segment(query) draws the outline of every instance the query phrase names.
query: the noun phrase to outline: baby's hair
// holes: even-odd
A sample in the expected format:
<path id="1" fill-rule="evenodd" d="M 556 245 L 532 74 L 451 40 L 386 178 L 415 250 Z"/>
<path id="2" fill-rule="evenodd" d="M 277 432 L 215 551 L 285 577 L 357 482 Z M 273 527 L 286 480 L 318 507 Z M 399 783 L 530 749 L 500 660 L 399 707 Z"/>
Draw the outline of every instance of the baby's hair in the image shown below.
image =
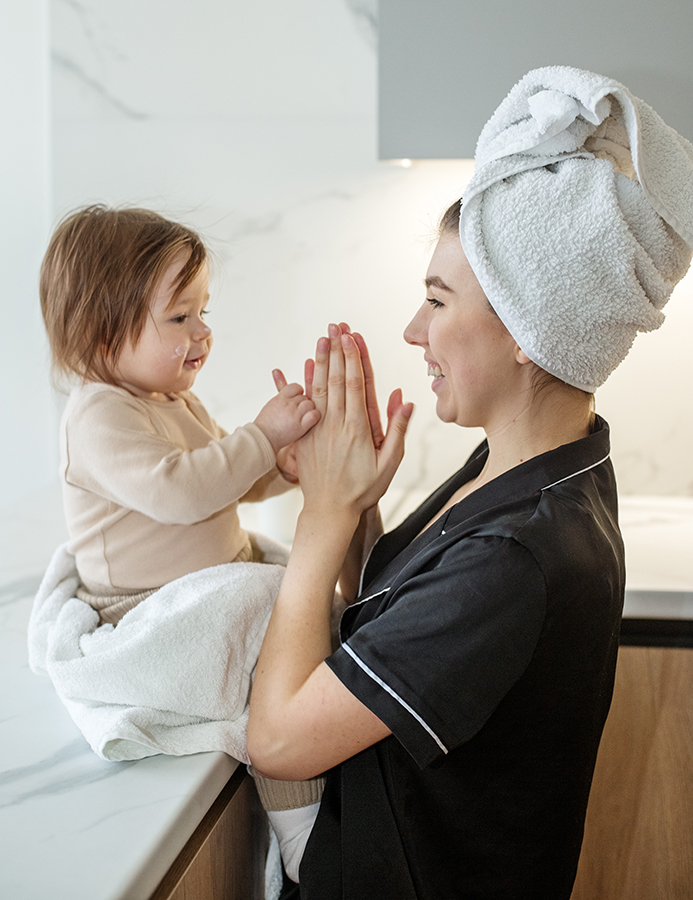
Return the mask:
<path id="1" fill-rule="evenodd" d="M 93 205 L 72 212 L 59 223 L 51 239 L 41 267 L 40 284 L 41 305 L 52 353 L 54 372 L 66 375 L 76 375 L 83 380 L 116 384 L 113 373 L 121 352 L 128 340 L 136 344 L 142 334 L 154 290 L 170 264 L 180 253 L 188 256 L 178 277 L 172 302 L 196 276 L 207 259 L 207 252 L 199 235 L 186 226 L 169 220 L 152 211 L 138 208 L 110 208 L 103 205 Z"/>

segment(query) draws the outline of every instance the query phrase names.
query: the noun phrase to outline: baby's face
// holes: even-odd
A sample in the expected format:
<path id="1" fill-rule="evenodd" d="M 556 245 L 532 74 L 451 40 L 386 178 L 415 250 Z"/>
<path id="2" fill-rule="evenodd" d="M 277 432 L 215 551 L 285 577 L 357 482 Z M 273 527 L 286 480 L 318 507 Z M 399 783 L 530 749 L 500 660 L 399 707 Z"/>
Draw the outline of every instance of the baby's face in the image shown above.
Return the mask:
<path id="1" fill-rule="evenodd" d="M 207 264 L 203 265 L 195 278 L 181 292 L 170 307 L 177 278 L 187 258 L 182 254 L 175 258 L 164 274 L 152 297 L 145 327 L 137 344 L 127 343 L 119 359 L 115 373 L 120 384 L 136 396 L 159 401 L 169 400 L 171 394 L 191 389 L 198 373 L 206 361 L 212 346 L 212 334 L 204 319 L 209 296 L 208 286 L 209 276 Z"/>

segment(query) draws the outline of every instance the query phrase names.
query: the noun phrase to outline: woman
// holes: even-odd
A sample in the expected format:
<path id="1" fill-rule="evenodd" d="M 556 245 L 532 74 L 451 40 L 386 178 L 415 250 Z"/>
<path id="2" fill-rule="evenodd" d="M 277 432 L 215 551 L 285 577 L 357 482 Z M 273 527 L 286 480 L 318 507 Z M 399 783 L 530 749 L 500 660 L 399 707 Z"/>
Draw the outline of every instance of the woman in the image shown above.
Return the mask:
<path id="1" fill-rule="evenodd" d="M 327 771 L 327 788 L 301 867 L 300 897 L 310 900 L 408 898 L 569 898 L 577 865 L 591 777 L 612 691 L 624 584 L 624 564 L 607 424 L 592 412 L 592 392 L 624 357 L 636 332 L 658 326 L 666 297 L 691 262 L 693 149 L 620 84 L 589 73 L 559 67 L 532 72 L 514 88 L 481 134 L 474 177 L 461 203 L 449 209 L 426 278 L 426 300 L 404 333 L 406 341 L 424 350 L 441 420 L 484 428 L 487 438 L 463 467 L 392 533 L 379 538 L 376 505 L 399 464 L 410 408 L 396 391 L 389 401 L 387 434 L 382 438 L 374 411 L 370 364 L 361 339 L 334 325 L 317 346 L 312 396 L 323 420 L 296 446 L 304 499 L 290 561 L 261 652 L 252 696 L 248 747 L 255 768 L 272 778 L 303 779 Z M 357 596 L 355 571 L 369 552 L 359 595 L 342 617 L 339 649 L 331 651 L 328 616 L 338 577 L 349 602 Z M 667 192 L 661 150 L 685 191 Z"/>

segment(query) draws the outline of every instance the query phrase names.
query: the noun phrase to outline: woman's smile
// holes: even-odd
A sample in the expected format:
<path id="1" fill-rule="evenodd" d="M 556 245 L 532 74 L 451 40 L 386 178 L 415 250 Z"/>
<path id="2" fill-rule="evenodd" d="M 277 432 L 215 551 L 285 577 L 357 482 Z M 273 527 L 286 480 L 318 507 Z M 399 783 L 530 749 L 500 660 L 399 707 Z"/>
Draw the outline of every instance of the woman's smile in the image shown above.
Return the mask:
<path id="1" fill-rule="evenodd" d="M 405 341 L 423 348 L 428 375 L 433 378 L 431 386 L 437 397 L 437 414 L 441 420 L 467 426 L 491 426 L 500 414 L 505 420 L 511 393 L 517 392 L 516 343 L 490 305 L 464 254 L 458 236 L 443 235 L 439 241 L 433 255 L 425 281 L 427 293 L 424 303 L 404 333 Z"/>
<path id="2" fill-rule="evenodd" d="M 440 387 L 445 377 L 439 365 L 431 360 L 425 358 L 428 367 L 427 374 L 433 378 L 431 385 L 432 390 L 435 391 Z"/>

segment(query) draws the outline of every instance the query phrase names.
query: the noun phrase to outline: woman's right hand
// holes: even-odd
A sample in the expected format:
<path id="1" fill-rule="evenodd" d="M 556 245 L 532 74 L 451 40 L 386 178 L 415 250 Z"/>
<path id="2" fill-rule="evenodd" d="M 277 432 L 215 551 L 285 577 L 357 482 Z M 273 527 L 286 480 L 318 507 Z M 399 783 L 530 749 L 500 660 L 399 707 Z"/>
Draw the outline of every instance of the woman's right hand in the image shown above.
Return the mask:
<path id="1" fill-rule="evenodd" d="M 402 403 L 400 391 L 393 392 L 388 405 L 388 428 L 378 447 L 376 424 L 370 420 L 377 408 L 371 385 L 367 388 L 361 352 L 355 336 L 331 324 L 328 338 L 321 338 L 306 388 L 322 417 L 316 426 L 295 443 L 299 475 L 306 502 L 298 520 L 291 553 L 258 660 L 251 699 L 247 747 L 254 766 L 262 773 L 274 779 L 302 780 L 320 773 L 391 734 L 388 726 L 355 697 L 324 662 L 332 651 L 330 624 L 335 588 L 364 511 L 372 509 L 388 485 L 402 457 L 405 432 L 413 407 Z"/>
<path id="2" fill-rule="evenodd" d="M 310 394 L 321 417 L 320 422 L 296 444 L 299 475 L 305 499 L 304 510 L 336 513 L 341 510 L 358 518 L 362 512 L 376 504 L 387 488 L 398 467 L 404 453 L 404 438 L 414 405 L 403 403 L 400 389 L 390 395 L 387 412 L 388 422 L 386 434 L 382 436 L 372 384 L 372 371 L 363 339 L 336 325 L 329 325 L 329 337 L 318 340 Z"/>

